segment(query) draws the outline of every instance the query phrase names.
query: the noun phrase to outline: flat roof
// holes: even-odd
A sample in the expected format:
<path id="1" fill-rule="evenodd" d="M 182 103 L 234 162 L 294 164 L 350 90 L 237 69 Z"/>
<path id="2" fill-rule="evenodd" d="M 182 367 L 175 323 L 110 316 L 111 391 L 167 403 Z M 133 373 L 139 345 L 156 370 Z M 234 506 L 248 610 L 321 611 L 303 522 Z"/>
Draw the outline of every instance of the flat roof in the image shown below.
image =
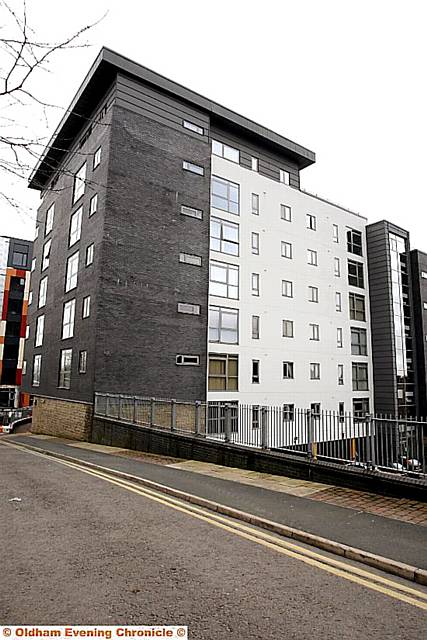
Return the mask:
<path id="1" fill-rule="evenodd" d="M 118 72 L 128 75 L 199 108 L 215 118 L 216 122 L 231 125 L 242 135 L 249 135 L 268 147 L 291 158 L 301 170 L 315 162 L 315 153 L 306 148 L 235 112 L 121 55 L 104 46 L 98 55 L 31 174 L 28 187 L 40 190 L 44 188 L 73 143 L 76 136 L 99 102 L 100 98 L 114 82 Z"/>

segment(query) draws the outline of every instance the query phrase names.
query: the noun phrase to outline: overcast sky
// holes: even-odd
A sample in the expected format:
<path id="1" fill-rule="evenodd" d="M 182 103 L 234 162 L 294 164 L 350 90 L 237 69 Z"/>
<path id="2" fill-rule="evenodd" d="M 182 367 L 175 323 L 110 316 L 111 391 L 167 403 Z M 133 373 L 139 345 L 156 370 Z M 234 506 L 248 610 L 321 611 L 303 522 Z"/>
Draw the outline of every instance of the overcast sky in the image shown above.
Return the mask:
<path id="1" fill-rule="evenodd" d="M 426 33 L 427 16 L 425 0 L 360 0 L 356 2 L 328 0 L 266 0 L 259 2 L 236 0 L 217 0 L 213 2 L 164 0 L 75 0 L 68 2 L 53 0 L 27 0 L 30 22 L 41 40 L 57 40 L 108 12 L 105 19 L 88 35 L 92 47 L 58 53 L 47 72 L 36 76 L 33 88 L 43 99 L 65 108 L 69 103 L 103 44 L 315 151 L 318 159 L 314 165 L 301 172 L 301 187 L 365 215 L 372 222 L 385 218 L 410 230 L 413 246 L 427 251 L 427 209 L 425 201 L 427 132 Z M 1 178 L 0 191 L 10 191 L 23 205 L 18 213 L 0 202 L 0 234 L 33 238 L 36 211 L 39 201 L 38 193 L 29 191 L 24 182 L 7 183 Z M 45 123 L 39 114 L 28 108 L 21 116 L 36 135 L 45 135 Z M 49 128 L 53 131 L 62 114 L 58 109 L 49 112 Z M 11 5 L 18 9 L 21 0 L 11 0 Z"/>

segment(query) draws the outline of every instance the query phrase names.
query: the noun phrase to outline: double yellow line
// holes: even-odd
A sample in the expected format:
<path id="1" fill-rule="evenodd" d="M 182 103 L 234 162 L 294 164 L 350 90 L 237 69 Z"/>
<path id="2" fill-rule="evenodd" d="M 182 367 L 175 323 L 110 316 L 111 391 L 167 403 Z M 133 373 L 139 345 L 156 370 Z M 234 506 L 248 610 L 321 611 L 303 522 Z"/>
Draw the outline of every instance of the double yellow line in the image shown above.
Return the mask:
<path id="1" fill-rule="evenodd" d="M 105 481 L 116 486 L 170 508 L 262 546 L 270 550 L 302 562 L 310 566 L 321 570 L 392 598 L 427 611 L 427 592 L 413 588 L 407 585 L 353 565 L 322 554 L 241 523 L 219 515 L 208 512 L 201 508 L 126 480 L 113 477 L 107 472 L 89 469 L 74 462 L 66 461 L 21 447 L 5 441 L 5 445 L 55 462 Z"/>

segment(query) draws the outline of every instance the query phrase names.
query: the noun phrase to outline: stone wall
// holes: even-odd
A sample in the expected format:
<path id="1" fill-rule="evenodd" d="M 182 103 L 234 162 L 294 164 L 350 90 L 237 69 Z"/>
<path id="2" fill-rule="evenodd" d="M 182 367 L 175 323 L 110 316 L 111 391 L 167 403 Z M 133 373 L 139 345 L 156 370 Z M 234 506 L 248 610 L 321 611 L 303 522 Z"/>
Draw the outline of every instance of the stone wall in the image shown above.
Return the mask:
<path id="1" fill-rule="evenodd" d="M 33 409 L 32 425 L 31 429 L 32 433 L 50 435 L 84 441 L 89 439 L 91 428 L 93 408 L 91 404 L 72 401 L 37 397 L 35 401 Z"/>

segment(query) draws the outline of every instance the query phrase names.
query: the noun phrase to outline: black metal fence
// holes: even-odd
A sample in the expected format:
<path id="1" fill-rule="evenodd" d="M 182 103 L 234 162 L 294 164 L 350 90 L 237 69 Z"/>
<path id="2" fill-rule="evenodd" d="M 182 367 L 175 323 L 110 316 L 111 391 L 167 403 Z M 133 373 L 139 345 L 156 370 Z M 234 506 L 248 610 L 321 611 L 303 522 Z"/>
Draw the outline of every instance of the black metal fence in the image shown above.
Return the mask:
<path id="1" fill-rule="evenodd" d="M 368 414 L 362 415 L 294 408 L 290 405 L 280 406 L 264 406 L 240 404 L 233 402 L 189 403 L 134 396 L 96 393 L 95 398 L 95 415 L 113 418 L 136 425 L 144 425 L 192 434 L 247 447 L 253 447 L 307 457 L 313 460 L 323 460 L 367 468 L 404 473 L 413 472 L 425 479 L 426 465 L 427 421 Z"/>

